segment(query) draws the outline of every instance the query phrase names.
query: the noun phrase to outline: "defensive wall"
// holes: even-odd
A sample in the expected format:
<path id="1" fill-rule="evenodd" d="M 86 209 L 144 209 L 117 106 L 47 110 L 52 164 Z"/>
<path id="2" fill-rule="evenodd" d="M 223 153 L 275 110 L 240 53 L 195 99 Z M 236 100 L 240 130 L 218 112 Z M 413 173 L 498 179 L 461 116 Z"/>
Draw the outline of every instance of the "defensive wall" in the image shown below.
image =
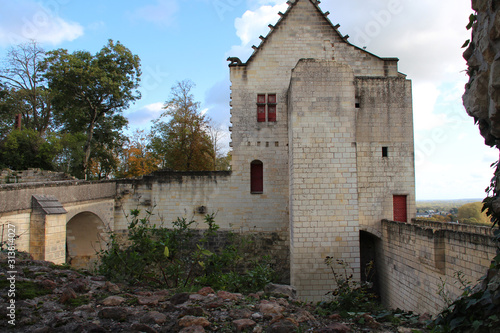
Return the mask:
<path id="1" fill-rule="evenodd" d="M 463 288 L 456 273 L 463 274 L 463 281 L 470 281 L 474 285 L 485 273 L 496 253 L 496 245 L 493 240 L 493 229 L 489 227 L 479 227 L 467 225 L 414 220 L 410 223 L 406 223 L 383 220 L 382 224 L 383 232 L 382 239 L 375 239 L 374 244 L 377 254 L 376 260 L 380 293 L 384 303 L 391 308 L 397 308 L 425 313 L 436 314 L 445 307 L 445 301 L 443 297 L 438 295 L 439 288 L 444 287 L 443 291 L 453 299 L 461 295 Z"/>
<path id="2" fill-rule="evenodd" d="M 248 202 L 234 194 L 238 185 L 233 179 L 230 172 L 198 172 L 192 173 L 160 172 L 153 176 L 109 182 L 88 182 L 80 181 L 0 185 L 0 225 L 15 224 L 18 236 L 17 249 L 32 252 L 35 258 L 61 263 L 68 262 L 78 267 L 93 255 L 109 230 L 126 230 L 128 223 L 126 215 L 131 209 L 140 209 L 144 215 L 147 210 L 152 211 L 151 223 L 168 227 L 178 216 L 198 221 L 198 228 L 204 228 L 203 219 L 206 214 L 216 214 L 216 221 L 224 232 L 232 231 L 252 238 L 254 245 L 251 250 L 257 256 L 264 254 L 271 255 L 276 268 L 282 272 L 282 282 L 289 282 L 290 262 L 290 247 L 287 227 L 269 220 L 269 212 L 255 211 Z M 444 282 L 445 291 L 452 297 L 460 295 L 461 291 L 456 274 L 461 271 L 465 279 L 474 283 L 485 274 L 496 249 L 491 228 L 414 220 L 410 223 L 382 220 L 381 230 L 360 226 L 359 243 L 348 245 L 360 248 L 362 268 L 371 260 L 375 261 L 376 270 L 373 279 L 384 303 L 389 307 L 434 314 L 444 307 L 444 299 L 437 293 Z M 332 281 L 325 289 L 333 288 L 333 279 L 330 275 L 326 280 Z M 268 207 L 268 211 L 277 211 L 278 217 L 280 207 Z M 225 239 L 217 239 L 216 244 L 223 244 Z"/>

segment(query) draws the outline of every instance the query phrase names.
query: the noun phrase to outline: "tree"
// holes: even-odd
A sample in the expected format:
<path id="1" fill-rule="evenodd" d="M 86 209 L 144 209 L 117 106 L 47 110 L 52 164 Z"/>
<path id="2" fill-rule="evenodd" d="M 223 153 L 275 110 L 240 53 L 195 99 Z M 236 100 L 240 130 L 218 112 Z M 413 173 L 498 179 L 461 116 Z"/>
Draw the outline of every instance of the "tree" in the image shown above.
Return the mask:
<path id="1" fill-rule="evenodd" d="M 86 51 L 79 51 L 69 54 L 67 50 L 61 49 L 49 52 L 45 63 L 47 70 L 45 76 L 48 80 L 48 84 L 54 93 L 53 103 L 55 120 L 64 132 L 69 133 L 83 132 L 87 136 L 83 145 L 84 154 L 81 163 L 81 172 L 87 177 L 90 158 L 95 139 L 100 142 L 105 141 L 112 141 L 109 136 L 115 136 L 126 126 L 127 122 L 122 113 L 131 103 L 140 98 L 140 94 L 138 90 L 140 79 L 140 58 L 119 42 L 115 43 L 111 40 L 97 54 L 93 55 Z"/>
<path id="2" fill-rule="evenodd" d="M 60 150 L 60 146 L 57 138 L 53 136 L 49 136 L 46 140 L 40 137 L 39 133 L 32 129 L 24 129 L 22 130 L 13 130 L 0 145 L 0 167 L 5 168 L 9 168 L 15 170 L 25 170 L 29 168 L 39 168 L 47 170 L 54 170 L 54 161 Z"/>
<path id="3" fill-rule="evenodd" d="M 490 222 L 489 218 L 487 217 L 486 213 L 482 212 L 482 203 L 480 202 L 471 203 L 465 204 L 458 208 L 458 218 L 459 222 L 463 223 L 474 224 L 489 224 Z"/>
<path id="4" fill-rule="evenodd" d="M 224 129 L 222 125 L 210 119 L 209 118 L 206 131 L 210 139 L 213 151 L 212 152 L 213 163 L 214 171 L 219 170 L 227 170 L 227 166 L 224 160 L 224 158 L 228 155 L 224 155 L 223 151 L 222 140 L 227 136 L 227 132 Z"/>
<path id="5" fill-rule="evenodd" d="M 151 173 L 157 170 L 160 162 L 152 150 L 150 144 L 151 137 L 150 133 L 146 133 L 142 130 L 136 130 L 136 131 L 126 144 L 123 150 L 122 156 L 122 161 L 118 177 L 122 177 L 126 178 L 137 177 Z"/>
<path id="6" fill-rule="evenodd" d="M 169 168 L 175 170 L 190 171 L 213 170 L 213 147 L 209 136 L 206 131 L 208 124 L 207 120 L 204 115 L 200 113 L 199 108 L 200 104 L 194 101 L 194 96 L 190 93 L 194 85 L 190 80 L 179 82 L 171 88 L 171 96 L 164 106 L 165 111 L 158 119 L 154 121 L 152 145 L 156 155 L 160 159 L 163 168 Z M 165 117 L 170 120 L 164 121 Z"/>
<path id="7" fill-rule="evenodd" d="M 34 40 L 29 43 L 23 44 L 9 50 L 5 63 L 5 67 L 0 69 L 0 78 L 3 82 L 6 90 L 9 94 L 11 112 L 22 115 L 23 126 L 35 130 L 42 137 L 52 124 L 52 117 L 51 94 L 43 75 L 44 71 L 44 66 L 45 52 Z"/>

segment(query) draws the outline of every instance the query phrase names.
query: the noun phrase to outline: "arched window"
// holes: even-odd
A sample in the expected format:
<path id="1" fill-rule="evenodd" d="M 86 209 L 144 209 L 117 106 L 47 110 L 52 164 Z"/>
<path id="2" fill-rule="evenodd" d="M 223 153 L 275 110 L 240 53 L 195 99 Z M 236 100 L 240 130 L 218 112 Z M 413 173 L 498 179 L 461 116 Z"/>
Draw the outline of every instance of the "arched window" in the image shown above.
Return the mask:
<path id="1" fill-rule="evenodd" d="M 263 164 L 262 162 L 258 160 L 254 160 L 251 164 L 251 193 L 260 194 L 258 193 L 263 193 Z"/>

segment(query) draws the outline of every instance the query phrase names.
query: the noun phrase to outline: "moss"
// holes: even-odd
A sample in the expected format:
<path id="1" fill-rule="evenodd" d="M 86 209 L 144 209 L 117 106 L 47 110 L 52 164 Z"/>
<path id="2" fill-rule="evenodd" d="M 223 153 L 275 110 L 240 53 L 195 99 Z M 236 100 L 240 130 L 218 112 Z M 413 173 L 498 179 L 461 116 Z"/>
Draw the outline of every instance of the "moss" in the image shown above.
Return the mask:
<path id="1" fill-rule="evenodd" d="M 51 293 L 51 291 L 46 289 L 41 285 L 35 282 L 27 281 L 15 281 L 15 296 L 16 300 L 21 300 L 32 299 L 36 297 L 43 296 Z M 0 280 L 0 289 L 2 290 L 10 288 L 10 281 L 6 280 Z M 9 293 L 3 293 L 4 297 L 7 298 Z"/>

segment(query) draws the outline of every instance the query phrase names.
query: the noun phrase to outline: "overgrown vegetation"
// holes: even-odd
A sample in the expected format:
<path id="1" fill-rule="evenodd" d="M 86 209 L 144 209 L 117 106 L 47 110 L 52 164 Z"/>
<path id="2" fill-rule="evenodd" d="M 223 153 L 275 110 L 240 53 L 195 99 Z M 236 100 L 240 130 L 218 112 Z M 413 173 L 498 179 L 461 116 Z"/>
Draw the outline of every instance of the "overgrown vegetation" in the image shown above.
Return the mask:
<path id="1" fill-rule="evenodd" d="M 204 222 L 207 228 L 201 233 L 193 229 L 195 221 L 189 221 L 184 218 L 179 218 L 172 223 L 173 228 L 166 228 L 150 224 L 150 218 L 153 212 L 147 211 L 145 218 L 139 218 L 140 210 L 131 210 L 131 220 L 125 240 L 121 240 L 119 235 L 115 233 L 110 233 L 110 243 L 108 248 L 98 253 L 99 259 L 98 272 L 111 280 L 130 283 L 145 283 L 153 286 L 185 290 L 190 290 L 200 287 L 209 286 L 217 290 L 226 290 L 236 292 L 246 292 L 260 290 L 274 278 L 274 271 L 271 266 L 269 258 L 258 261 L 252 261 L 249 253 L 244 251 L 244 247 L 247 242 L 243 236 L 230 233 L 227 238 L 227 243 L 222 247 L 211 246 L 218 234 L 219 227 L 215 222 L 214 215 L 206 215 Z"/>
<path id="2" fill-rule="evenodd" d="M 320 308 L 328 313 L 338 312 L 344 316 L 350 312 L 376 312 L 382 309 L 375 294 L 371 290 L 371 282 L 358 282 L 354 280 L 353 270 L 348 263 L 343 260 L 327 256 L 324 262 L 332 272 L 335 284 L 335 288 L 326 294 L 331 300 L 319 304 Z M 374 266 L 372 261 L 366 267 L 367 272 L 366 276 L 370 276 L 370 272 Z"/>

